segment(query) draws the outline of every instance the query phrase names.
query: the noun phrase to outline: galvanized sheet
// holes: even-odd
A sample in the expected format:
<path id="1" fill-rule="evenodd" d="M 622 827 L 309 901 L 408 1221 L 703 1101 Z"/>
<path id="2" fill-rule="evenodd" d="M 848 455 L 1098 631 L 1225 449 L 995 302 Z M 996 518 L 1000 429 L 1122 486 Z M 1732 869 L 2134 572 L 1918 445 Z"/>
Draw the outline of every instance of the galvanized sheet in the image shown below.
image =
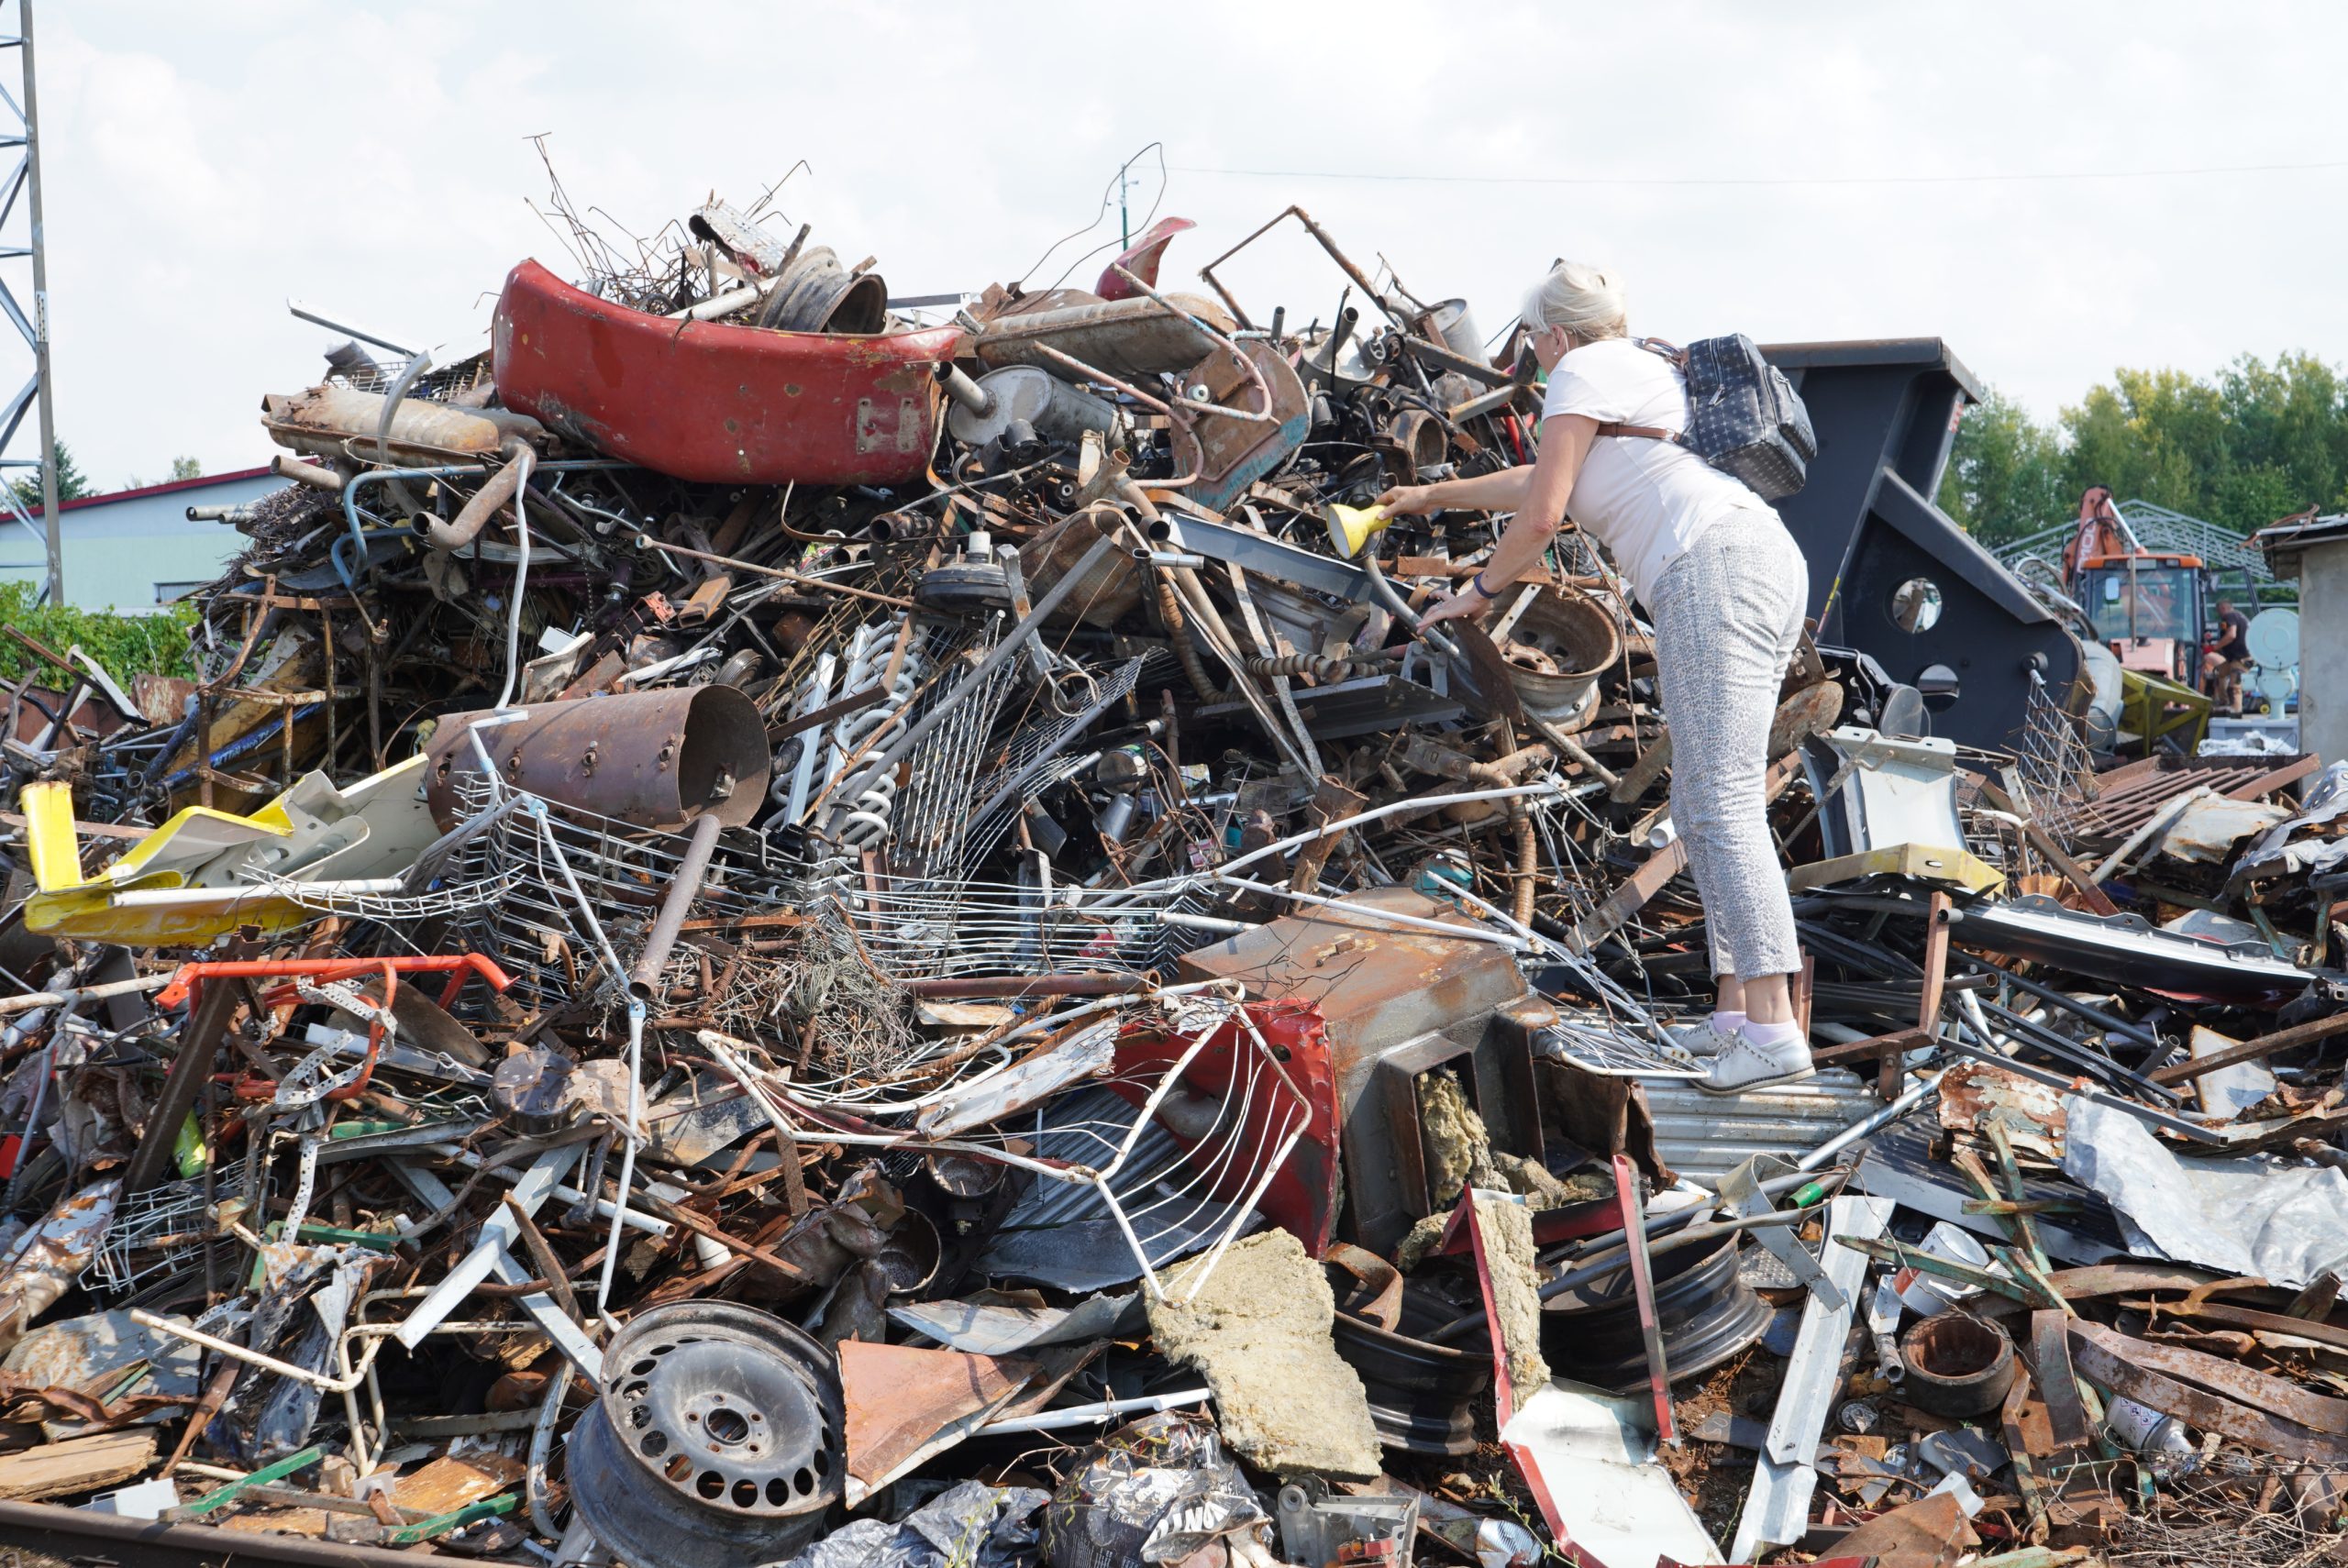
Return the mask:
<path id="1" fill-rule="evenodd" d="M 1853 1071 L 1827 1067 L 1810 1080 L 1722 1097 L 1706 1093 L 1678 1078 L 1640 1077 L 1656 1130 L 1657 1154 L 1671 1170 L 1715 1190 L 1721 1178 L 1743 1161 L 1759 1154 L 1798 1159 L 1884 1106 Z"/>

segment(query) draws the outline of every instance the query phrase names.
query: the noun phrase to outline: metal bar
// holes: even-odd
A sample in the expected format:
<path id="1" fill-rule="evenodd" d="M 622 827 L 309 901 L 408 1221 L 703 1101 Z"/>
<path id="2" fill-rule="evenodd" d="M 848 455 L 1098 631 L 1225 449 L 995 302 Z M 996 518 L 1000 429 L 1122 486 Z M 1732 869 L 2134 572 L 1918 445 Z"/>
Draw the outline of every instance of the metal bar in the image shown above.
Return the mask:
<path id="1" fill-rule="evenodd" d="M 1856 1249 L 1830 1246 L 1822 1264 L 1844 1297 L 1844 1307 L 1830 1309 L 1817 1294 L 1809 1297 L 1792 1356 L 1730 1555 L 1732 1562 L 1754 1562 L 1762 1547 L 1791 1544 L 1805 1533 L 1817 1474 L 1810 1463 L 1838 1389 L 1837 1369 L 1855 1316 L 1856 1299 L 1867 1261 Z M 1880 1238 L 1896 1206 L 1889 1198 L 1844 1195 L 1831 1201 L 1826 1233 Z"/>
<path id="2" fill-rule="evenodd" d="M 183 1026 L 178 1051 L 149 1120 L 150 1135 L 141 1139 L 124 1175 L 122 1191 L 126 1198 L 153 1187 L 175 1154 L 176 1137 L 210 1071 L 238 999 L 235 988 L 225 984 L 206 987 Z"/>
<path id="3" fill-rule="evenodd" d="M 626 976 L 629 991 L 640 999 L 650 1001 L 659 995 L 661 974 L 693 899 L 700 893 L 723 822 L 714 811 L 706 811 L 694 821 L 692 832 L 637 959 Z"/>
<path id="4" fill-rule="evenodd" d="M 33 292 L 34 348 L 39 382 L 39 425 L 41 457 L 41 487 L 47 560 L 47 599 L 51 605 L 65 606 L 60 499 L 57 487 L 53 385 L 49 324 L 43 191 L 38 114 L 33 0 L 20 0 L 20 38 L 22 48 L 23 112 L 28 190 L 28 213 Z"/>
<path id="5" fill-rule="evenodd" d="M 1675 1448 L 1679 1445 L 1662 1331 L 1656 1305 L 1654 1282 L 1644 1222 L 1645 1214 L 1636 1175 L 1627 1156 L 1618 1153 L 1612 1156 L 1612 1173 L 1624 1223 L 1627 1260 L 1634 1292 L 1659 1439 Z"/>
<path id="6" fill-rule="evenodd" d="M 510 1211 L 501 1209 L 483 1222 L 472 1250 L 452 1268 L 401 1325 L 395 1335 L 404 1347 L 412 1350 L 438 1324 L 444 1321 L 495 1267 L 519 1232 Z M 526 1213 L 533 1213 L 548 1200 L 559 1180 L 580 1158 L 584 1146 L 573 1143 L 542 1152 L 517 1184 L 512 1194 Z"/>

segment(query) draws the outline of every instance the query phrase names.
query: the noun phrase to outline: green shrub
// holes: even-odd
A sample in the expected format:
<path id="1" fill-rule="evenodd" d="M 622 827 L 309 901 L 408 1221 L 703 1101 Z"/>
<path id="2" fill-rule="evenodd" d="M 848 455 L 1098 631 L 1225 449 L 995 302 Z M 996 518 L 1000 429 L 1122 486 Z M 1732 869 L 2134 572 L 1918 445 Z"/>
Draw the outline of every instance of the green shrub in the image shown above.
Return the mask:
<path id="1" fill-rule="evenodd" d="M 192 604 L 176 604 L 150 614 L 132 616 L 37 603 L 38 586 L 25 581 L 0 582 L 0 626 L 12 626 L 61 655 L 76 644 L 127 690 L 140 672 L 189 679 L 195 675 L 189 633 L 197 617 Z M 31 672 L 40 685 L 56 687 L 66 679 L 62 673 L 11 639 L 0 635 L 0 676 L 14 681 Z"/>

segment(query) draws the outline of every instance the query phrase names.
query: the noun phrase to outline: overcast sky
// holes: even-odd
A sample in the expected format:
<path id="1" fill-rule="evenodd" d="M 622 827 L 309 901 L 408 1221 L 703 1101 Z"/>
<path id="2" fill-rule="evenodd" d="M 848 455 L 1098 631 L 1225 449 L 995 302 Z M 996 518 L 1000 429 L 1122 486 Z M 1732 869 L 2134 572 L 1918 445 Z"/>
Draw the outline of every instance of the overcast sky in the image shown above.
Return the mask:
<path id="1" fill-rule="evenodd" d="M 578 271 L 537 215 L 548 181 L 527 137 L 541 132 L 572 198 L 647 234 L 716 191 L 743 204 L 803 159 L 777 204 L 850 261 L 870 254 L 897 294 L 1051 281 L 1117 221 L 1029 273 L 1051 241 L 1092 221 L 1119 165 L 1152 141 L 1164 147 L 1135 165 L 1135 206 L 1198 221 L 1169 252 L 1164 281 L 1194 287 L 1196 268 L 1291 202 L 1303 204 L 1367 266 L 1381 254 L 1421 297 L 1468 296 L 1488 333 L 1505 326 L 1524 286 L 1557 254 L 1606 262 L 1628 279 L 1634 329 L 1679 339 L 1741 329 L 1764 341 L 1940 335 L 1976 373 L 2049 416 L 2121 363 L 2210 372 L 2237 354 L 2300 349 L 2348 360 L 2348 291 L 2342 288 L 2348 144 L 2322 75 L 2348 54 L 2348 6 L 2309 4 L 1665 5 L 1269 3 L 804 6 L 710 0 L 689 6 L 323 0 L 39 0 L 38 39 L 59 431 L 96 483 L 160 479 L 183 453 L 217 471 L 267 461 L 259 398 L 313 383 L 333 336 L 286 315 L 289 295 L 397 337 L 456 346 L 482 332 L 506 270 L 526 255 Z M 1253 314 L 1328 315 L 1343 282 L 1292 227 L 1234 264 L 1226 276 Z"/>

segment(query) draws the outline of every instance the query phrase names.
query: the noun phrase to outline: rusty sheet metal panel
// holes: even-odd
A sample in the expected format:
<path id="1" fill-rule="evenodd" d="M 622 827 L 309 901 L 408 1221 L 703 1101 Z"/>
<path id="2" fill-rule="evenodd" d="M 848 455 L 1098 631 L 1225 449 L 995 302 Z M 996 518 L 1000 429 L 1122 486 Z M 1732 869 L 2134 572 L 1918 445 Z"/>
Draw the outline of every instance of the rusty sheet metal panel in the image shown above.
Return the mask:
<path id="1" fill-rule="evenodd" d="M 1938 1117 L 1943 1129 L 1974 1132 L 1987 1139 L 1990 1125 L 2003 1125 L 2014 1145 L 2055 1160 L 2061 1157 L 2067 1120 L 2064 1106 L 2066 1091 L 2002 1069 L 1989 1063 L 1966 1059 L 1947 1068 L 1938 1085 Z"/>
<path id="2" fill-rule="evenodd" d="M 1189 953 L 1180 962 L 1181 980 L 1236 979 L 1266 1000 L 1312 1004 L 1323 1016 L 1340 1120 L 1346 1212 L 1339 1237 L 1389 1250 L 1433 1205 L 1415 1080 L 1438 1067 L 1457 1071 L 1497 1150 L 1534 1156 L 1542 1149 L 1528 1032 L 1555 1019 L 1554 1009 L 1527 992 L 1511 952 L 1490 943 L 1376 924 L 1371 917 L 1319 908 Z M 1452 908 L 1402 887 L 1356 893 L 1350 902 L 1416 918 L 1464 921 Z"/>
<path id="3" fill-rule="evenodd" d="M 720 483 L 898 484 L 922 477 L 936 442 L 938 404 L 934 369 L 951 357 L 963 334 L 953 326 L 882 336 L 794 333 L 715 322 L 677 323 L 604 302 L 558 279 L 537 261 L 524 261 L 510 272 L 494 316 L 493 344 L 495 383 L 507 404 L 596 449 L 681 479 Z"/>

